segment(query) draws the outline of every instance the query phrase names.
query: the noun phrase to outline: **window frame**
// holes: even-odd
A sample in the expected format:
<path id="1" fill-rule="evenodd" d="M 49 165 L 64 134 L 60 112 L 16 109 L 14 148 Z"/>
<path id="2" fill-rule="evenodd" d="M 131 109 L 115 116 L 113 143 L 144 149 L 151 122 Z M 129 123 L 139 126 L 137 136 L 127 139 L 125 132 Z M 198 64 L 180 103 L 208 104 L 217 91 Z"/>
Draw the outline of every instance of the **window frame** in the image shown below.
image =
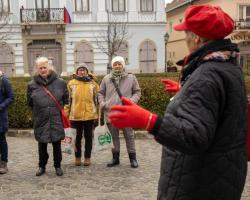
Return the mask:
<path id="1" fill-rule="evenodd" d="M 50 9 L 50 0 L 46 0 L 47 1 L 48 3 L 48 7 L 45 8 L 44 5 L 46 4 L 44 2 L 45 0 L 39 0 L 35 0 L 35 5 L 36 9 Z M 41 8 L 38 8 L 38 1 L 41 1 L 42 5 L 41 4 Z"/>
<path id="2" fill-rule="evenodd" d="M 10 0 L 3 0 L 1 2 L 0 0 L 2 7 L 1 5 L 1 9 L 0 12 L 5 13 L 10 13 Z M 7 6 L 7 10 L 4 10 L 5 6 L 4 7 L 5 3 L 6 1 L 8 5 Z"/>
<path id="3" fill-rule="evenodd" d="M 150 0 L 152 4 L 152 6 L 151 4 L 152 8 L 150 11 L 148 8 L 148 0 L 140 0 L 140 11 L 143 12 L 153 12 L 154 10 L 154 0 Z M 144 11 L 142 7 L 142 6 L 145 1 L 146 5 L 146 9 Z"/>
<path id="4" fill-rule="evenodd" d="M 113 12 L 126 12 L 126 0 L 111 0 L 112 13 Z M 114 1 L 118 1 L 118 9 L 116 10 L 114 10 Z M 120 9 L 120 1 L 123 1 L 123 6 L 124 4 L 123 10 Z"/>
<path id="5" fill-rule="evenodd" d="M 246 20 L 246 19 L 250 20 L 250 13 L 248 16 L 247 13 L 247 8 L 250 9 L 250 4 L 240 4 L 238 8 L 238 14 L 239 20 Z"/>
<path id="6" fill-rule="evenodd" d="M 77 1 L 78 2 L 77 0 L 74 1 L 75 5 L 75 12 L 90 12 L 90 1 L 88 0 L 80 0 L 81 4 L 80 7 L 81 5 L 81 10 L 80 8 L 79 10 L 77 5 L 78 5 Z M 86 1 L 87 5 L 87 9 L 85 11 L 83 8 L 83 4 L 84 6 L 83 1 Z"/>

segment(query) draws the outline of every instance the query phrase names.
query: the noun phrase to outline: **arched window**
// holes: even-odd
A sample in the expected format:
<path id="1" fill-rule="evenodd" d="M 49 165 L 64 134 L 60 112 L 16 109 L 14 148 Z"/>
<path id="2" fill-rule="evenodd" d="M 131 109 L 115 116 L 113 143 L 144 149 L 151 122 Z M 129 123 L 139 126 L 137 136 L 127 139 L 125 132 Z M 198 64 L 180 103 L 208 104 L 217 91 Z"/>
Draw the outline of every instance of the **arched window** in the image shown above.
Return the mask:
<path id="1" fill-rule="evenodd" d="M 155 44 L 150 40 L 148 39 L 141 43 L 139 50 L 139 54 L 140 70 L 141 73 L 149 73 L 156 72 L 157 64 L 157 50 Z"/>
<path id="2" fill-rule="evenodd" d="M 125 41 L 123 41 L 120 45 L 119 49 L 115 52 L 115 55 L 118 56 L 122 56 L 124 59 L 126 64 L 128 64 L 128 43 Z"/>
<path id="3" fill-rule="evenodd" d="M 14 54 L 12 49 L 7 43 L 3 42 L 1 43 L 0 44 L 0 70 L 6 74 L 8 76 L 12 76 L 14 73 Z"/>
<path id="4" fill-rule="evenodd" d="M 75 53 L 75 67 L 80 64 L 82 63 L 86 63 L 87 64 L 90 71 L 93 72 L 94 68 L 94 57 L 92 45 L 89 42 L 85 41 L 81 41 L 77 46 L 76 44 Z"/>

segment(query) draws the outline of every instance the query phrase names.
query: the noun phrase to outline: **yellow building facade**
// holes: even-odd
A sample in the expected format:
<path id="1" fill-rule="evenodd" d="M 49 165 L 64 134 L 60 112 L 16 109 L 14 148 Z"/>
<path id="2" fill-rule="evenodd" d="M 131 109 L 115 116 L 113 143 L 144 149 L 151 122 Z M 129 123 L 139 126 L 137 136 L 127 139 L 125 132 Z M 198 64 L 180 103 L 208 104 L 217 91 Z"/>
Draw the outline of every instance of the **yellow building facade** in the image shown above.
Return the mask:
<path id="1" fill-rule="evenodd" d="M 167 27 L 167 40 L 165 36 L 166 48 L 166 63 L 174 64 L 188 54 L 188 50 L 186 46 L 185 40 L 185 36 L 184 32 L 178 32 L 173 29 L 174 25 L 182 22 L 184 16 L 184 12 L 187 7 L 193 4 L 209 4 L 219 6 L 232 17 L 235 21 L 235 26 L 234 30 L 232 34 L 228 36 L 233 42 L 238 44 L 241 53 L 240 64 L 244 69 L 250 71 L 250 0 L 175 0 L 171 3 L 166 5 Z"/>

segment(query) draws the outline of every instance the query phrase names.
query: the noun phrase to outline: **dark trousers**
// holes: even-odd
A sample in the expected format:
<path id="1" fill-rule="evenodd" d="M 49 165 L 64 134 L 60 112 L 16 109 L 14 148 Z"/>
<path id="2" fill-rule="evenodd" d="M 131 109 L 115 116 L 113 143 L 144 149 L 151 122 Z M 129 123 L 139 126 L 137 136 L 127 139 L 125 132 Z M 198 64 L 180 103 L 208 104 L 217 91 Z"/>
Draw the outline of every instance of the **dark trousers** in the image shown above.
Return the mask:
<path id="1" fill-rule="evenodd" d="M 9 162 L 8 161 L 8 146 L 6 138 L 6 133 L 0 133 L 0 149 L 1 161 Z"/>
<path id="2" fill-rule="evenodd" d="M 39 141 L 38 145 L 39 159 L 39 167 L 44 168 L 45 168 L 49 157 L 47 150 L 47 147 L 48 143 L 40 143 Z M 61 146 L 61 141 L 57 141 L 59 142 L 54 142 L 52 143 L 53 149 L 54 163 L 54 167 L 56 168 L 60 168 L 61 166 L 62 157 Z"/>
<path id="3" fill-rule="evenodd" d="M 84 131 L 85 147 L 84 158 L 91 158 L 92 145 L 93 133 L 93 128 L 94 120 L 89 120 L 85 121 L 72 121 L 71 123 L 72 127 L 76 129 L 76 140 L 75 144 L 76 148 L 75 156 L 77 157 L 81 157 L 82 153 L 81 146 L 81 142 L 83 134 L 83 129 Z"/>

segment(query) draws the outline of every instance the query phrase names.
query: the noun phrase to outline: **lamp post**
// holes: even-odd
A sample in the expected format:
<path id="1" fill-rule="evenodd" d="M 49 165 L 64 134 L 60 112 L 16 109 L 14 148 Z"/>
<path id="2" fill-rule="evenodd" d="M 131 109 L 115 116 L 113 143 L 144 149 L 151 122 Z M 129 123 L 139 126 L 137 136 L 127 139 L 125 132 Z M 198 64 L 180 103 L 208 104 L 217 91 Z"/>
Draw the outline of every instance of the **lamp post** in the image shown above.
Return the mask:
<path id="1" fill-rule="evenodd" d="M 167 72 L 167 45 L 169 38 L 169 34 L 166 32 L 164 36 L 165 46 L 165 67 L 164 71 Z"/>

